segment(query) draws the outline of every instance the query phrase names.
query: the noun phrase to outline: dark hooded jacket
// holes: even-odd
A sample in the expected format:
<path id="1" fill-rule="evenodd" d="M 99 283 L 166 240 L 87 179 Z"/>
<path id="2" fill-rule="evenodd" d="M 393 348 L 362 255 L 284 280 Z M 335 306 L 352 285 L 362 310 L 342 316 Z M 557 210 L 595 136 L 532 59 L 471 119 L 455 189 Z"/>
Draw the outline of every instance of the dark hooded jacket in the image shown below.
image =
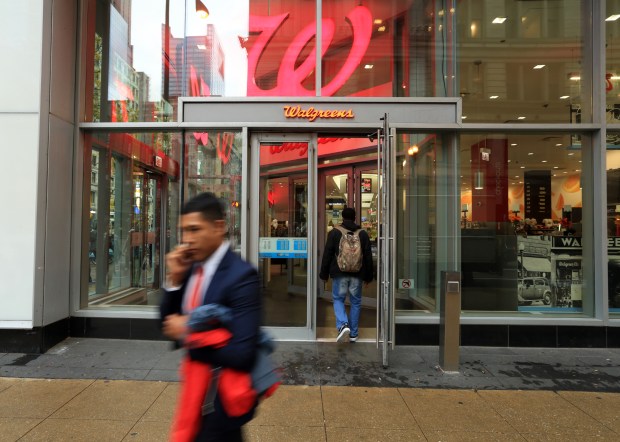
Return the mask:
<path id="1" fill-rule="evenodd" d="M 340 229 L 334 228 L 329 232 L 323 254 L 320 272 L 320 279 L 326 281 L 329 277 L 334 278 L 346 276 L 349 277 L 356 277 L 361 279 L 365 282 L 371 282 L 373 278 L 373 264 L 371 244 L 368 234 L 365 230 L 361 230 L 359 234 L 362 251 L 362 269 L 358 272 L 350 273 L 341 271 L 338 266 L 337 261 L 337 256 L 342 235 Z M 341 226 L 350 231 L 353 232 L 361 228 L 354 221 L 344 220 Z"/>

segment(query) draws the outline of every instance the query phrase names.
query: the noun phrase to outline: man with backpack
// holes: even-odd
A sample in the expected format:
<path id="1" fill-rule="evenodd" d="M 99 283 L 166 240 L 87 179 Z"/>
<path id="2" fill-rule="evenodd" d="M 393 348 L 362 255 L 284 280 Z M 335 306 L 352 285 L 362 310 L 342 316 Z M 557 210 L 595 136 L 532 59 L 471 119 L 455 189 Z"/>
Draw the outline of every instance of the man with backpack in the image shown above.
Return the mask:
<path id="1" fill-rule="evenodd" d="M 336 327 L 338 331 L 337 342 L 355 342 L 358 337 L 358 326 L 361 309 L 362 293 L 362 282 L 366 286 L 373 278 L 373 266 L 371 245 L 368 234 L 355 223 L 356 214 L 354 208 L 345 208 L 342 212 L 343 223 L 334 227 L 328 234 L 320 271 L 320 279 L 326 282 L 331 276 L 333 302 L 336 319 Z M 349 318 L 347 315 L 344 303 L 348 293 L 351 305 Z"/>

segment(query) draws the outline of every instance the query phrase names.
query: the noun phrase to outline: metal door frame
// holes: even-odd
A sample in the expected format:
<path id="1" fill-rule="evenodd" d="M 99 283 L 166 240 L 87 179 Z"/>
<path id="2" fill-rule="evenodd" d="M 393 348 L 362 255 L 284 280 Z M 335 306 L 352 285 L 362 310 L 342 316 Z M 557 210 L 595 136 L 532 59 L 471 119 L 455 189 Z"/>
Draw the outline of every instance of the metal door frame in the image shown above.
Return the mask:
<path id="1" fill-rule="evenodd" d="M 317 204 L 317 133 L 268 133 L 257 131 L 249 134 L 250 141 L 249 176 L 247 183 L 250 189 L 259 189 L 260 183 L 260 142 L 308 142 L 308 219 L 307 224 L 308 262 L 306 323 L 305 327 L 285 327 L 267 326 L 263 327 L 276 339 L 283 341 L 316 340 L 316 301 L 318 290 L 317 280 L 313 276 L 318 274 L 316 259 L 312 259 L 316 254 L 316 246 L 317 226 L 315 221 Z M 259 227 L 260 207 L 258 198 L 249 196 L 251 192 L 248 192 L 247 208 L 248 226 L 248 254 L 247 259 L 257 267 L 259 262 Z"/>
<path id="2" fill-rule="evenodd" d="M 389 123 L 389 116 L 386 112 L 382 118 L 382 128 L 377 131 L 377 148 L 378 154 L 377 169 L 379 176 L 379 195 L 378 224 L 379 230 L 377 239 L 378 243 L 377 274 L 377 347 L 381 346 L 382 362 L 383 367 L 387 367 L 389 360 L 389 350 L 394 348 L 395 340 L 395 313 L 394 290 L 395 267 L 393 266 L 395 219 L 391 212 L 395 205 L 395 175 L 393 168 L 395 153 L 392 147 L 393 142 L 396 138 L 396 129 L 391 127 Z"/>

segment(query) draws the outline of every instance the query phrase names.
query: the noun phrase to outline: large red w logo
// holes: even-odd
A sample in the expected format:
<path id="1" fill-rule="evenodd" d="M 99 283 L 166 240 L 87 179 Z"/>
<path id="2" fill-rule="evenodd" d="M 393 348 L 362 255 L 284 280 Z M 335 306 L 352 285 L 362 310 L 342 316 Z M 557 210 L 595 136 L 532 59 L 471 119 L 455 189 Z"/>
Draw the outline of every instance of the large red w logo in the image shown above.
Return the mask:
<path id="1" fill-rule="evenodd" d="M 316 35 L 316 21 L 305 27 L 291 42 L 283 56 L 278 73 L 276 87 L 266 90 L 258 87 L 255 80 L 258 63 L 273 36 L 288 18 L 289 13 L 271 17 L 250 16 L 250 33 L 260 33 L 248 54 L 248 73 L 247 92 L 248 96 L 314 96 L 316 91 L 304 89 L 302 82 L 316 69 L 316 45 L 301 64 L 295 67 L 302 50 Z M 369 10 L 363 6 L 357 6 L 346 15 L 346 20 L 352 29 L 353 35 L 353 43 L 348 56 L 340 70 L 332 80 L 321 89 L 321 96 L 332 96 L 343 86 L 353 73 L 360 63 L 369 45 L 372 32 L 372 16 Z M 335 21 L 325 17 L 322 21 L 321 57 L 325 54 L 332 42 L 335 31 Z"/>

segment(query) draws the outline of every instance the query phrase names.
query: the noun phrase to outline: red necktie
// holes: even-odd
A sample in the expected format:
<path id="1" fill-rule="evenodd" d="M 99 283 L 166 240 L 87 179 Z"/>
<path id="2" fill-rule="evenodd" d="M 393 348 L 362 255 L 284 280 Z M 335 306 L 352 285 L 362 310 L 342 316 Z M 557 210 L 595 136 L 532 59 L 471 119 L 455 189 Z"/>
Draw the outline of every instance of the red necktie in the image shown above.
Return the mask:
<path id="1" fill-rule="evenodd" d="M 194 285 L 189 305 L 190 309 L 192 310 L 199 306 L 202 300 L 200 295 L 201 295 L 200 291 L 203 280 L 203 268 L 201 264 L 195 268 L 194 273 Z"/>

